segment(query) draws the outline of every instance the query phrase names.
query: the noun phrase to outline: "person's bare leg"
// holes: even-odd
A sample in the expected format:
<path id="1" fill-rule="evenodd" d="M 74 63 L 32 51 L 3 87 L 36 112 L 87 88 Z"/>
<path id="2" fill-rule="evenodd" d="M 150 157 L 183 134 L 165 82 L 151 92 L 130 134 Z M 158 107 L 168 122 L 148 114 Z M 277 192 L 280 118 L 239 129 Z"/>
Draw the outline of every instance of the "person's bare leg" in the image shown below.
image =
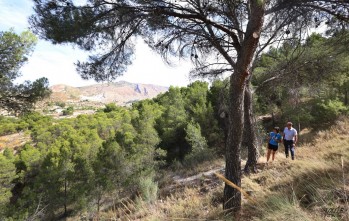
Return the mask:
<path id="1" fill-rule="evenodd" d="M 267 154 L 267 162 L 268 162 L 270 157 L 271 151 L 271 149 L 268 149 Z"/>
<path id="2" fill-rule="evenodd" d="M 274 161 L 275 157 L 276 151 L 273 151 L 272 154 L 272 161 Z"/>

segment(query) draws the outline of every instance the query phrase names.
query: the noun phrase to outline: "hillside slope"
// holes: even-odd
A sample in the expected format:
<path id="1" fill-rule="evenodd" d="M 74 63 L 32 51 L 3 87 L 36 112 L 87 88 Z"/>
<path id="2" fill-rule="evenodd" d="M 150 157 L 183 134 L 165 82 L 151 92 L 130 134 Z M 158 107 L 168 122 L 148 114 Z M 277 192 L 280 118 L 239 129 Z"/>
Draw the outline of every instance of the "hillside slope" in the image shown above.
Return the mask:
<path id="1" fill-rule="evenodd" d="M 190 169 L 184 167 L 165 172 L 159 182 L 159 199 L 151 204 L 136 202 L 126 198 L 127 203 L 123 203 L 124 208 L 116 211 L 107 211 L 101 214 L 101 219 L 111 219 L 119 217 L 129 220 L 241 220 L 255 221 L 264 220 L 272 221 L 283 220 L 310 220 L 340 220 L 349 221 L 349 119 L 341 119 L 336 125 L 327 131 L 311 132 L 305 130 L 300 133 L 300 145 L 296 150 L 296 157 L 294 161 L 285 158 L 282 144 L 273 164 L 265 165 L 265 157 L 260 158 L 258 164 L 259 172 L 242 178 L 242 189 L 249 194 L 248 198 L 244 197 L 241 216 L 235 219 L 222 210 L 222 198 L 224 183 L 211 172 L 216 171 L 224 175 L 224 159 L 207 162 Z"/>

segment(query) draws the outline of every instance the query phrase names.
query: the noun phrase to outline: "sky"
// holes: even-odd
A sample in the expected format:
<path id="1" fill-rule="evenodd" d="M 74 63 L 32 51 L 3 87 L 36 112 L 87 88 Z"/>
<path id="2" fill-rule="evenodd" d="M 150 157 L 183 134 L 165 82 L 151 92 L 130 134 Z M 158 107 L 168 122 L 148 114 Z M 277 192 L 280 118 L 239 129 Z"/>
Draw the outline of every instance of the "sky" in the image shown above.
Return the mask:
<path id="1" fill-rule="evenodd" d="M 34 51 L 29 58 L 29 60 L 21 69 L 22 76 L 16 80 L 16 83 L 21 83 L 26 80 L 33 81 L 39 78 L 44 77 L 48 78 L 50 86 L 58 84 L 65 84 L 70 86 L 79 87 L 95 84 L 96 82 L 92 80 L 83 80 L 76 71 L 75 64 L 78 60 L 85 61 L 88 57 L 87 53 L 71 45 L 54 45 L 47 41 L 39 39 Z M 152 84 L 164 86 L 187 86 L 190 82 L 188 74 L 192 66 L 189 62 L 181 61 L 174 67 L 170 67 L 164 63 L 159 55 L 149 49 L 146 44 L 140 40 L 137 41 L 135 59 L 123 76 L 119 77 L 116 81 L 124 80 L 133 83 L 137 83 Z M 0 31 L 7 31 L 12 27 L 17 34 L 29 29 L 28 18 L 33 12 L 33 4 L 31 0 L 0 0 Z M 74 0 L 78 3 L 85 0 Z"/>

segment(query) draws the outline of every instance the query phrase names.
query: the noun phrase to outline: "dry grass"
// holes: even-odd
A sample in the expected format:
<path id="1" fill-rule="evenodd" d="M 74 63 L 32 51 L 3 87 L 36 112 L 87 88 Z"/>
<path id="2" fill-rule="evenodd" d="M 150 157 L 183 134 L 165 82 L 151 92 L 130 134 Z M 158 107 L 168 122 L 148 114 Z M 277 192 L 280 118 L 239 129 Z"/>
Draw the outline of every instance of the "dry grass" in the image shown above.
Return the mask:
<path id="1" fill-rule="evenodd" d="M 251 213 L 256 213 L 255 220 L 280 220 L 281 217 L 286 220 L 349 220 L 348 211 L 349 211 L 347 194 L 349 190 L 348 179 L 349 181 L 349 132 L 348 119 L 343 119 L 334 127 L 326 131 L 315 132 L 306 136 L 315 138 L 306 142 L 296 150 L 296 161 L 291 161 L 285 158 L 284 155 L 279 153 L 276 157 L 277 161 L 265 168 L 259 173 L 243 179 L 243 183 L 252 184 L 258 183 L 257 190 L 263 187 L 265 188 L 256 195 L 258 205 L 254 207 L 250 207 Z M 246 205 L 245 209 L 250 206 Z"/>
<path id="2" fill-rule="evenodd" d="M 283 146 L 276 156 L 276 161 L 264 167 L 265 157 L 260 157 L 259 162 L 259 172 L 242 178 L 242 189 L 251 195 L 253 202 L 244 198 L 241 216 L 240 220 L 268 221 L 279 220 L 349 220 L 349 205 L 348 201 L 349 187 L 349 119 L 341 119 L 335 126 L 327 131 L 314 132 L 306 130 L 301 132 L 301 138 L 306 138 L 296 150 L 296 160 L 286 159 L 283 153 Z M 235 220 L 224 214 L 222 208 L 222 197 L 224 184 L 216 176 L 202 177 L 185 185 L 174 185 L 174 176 L 182 177 L 209 170 L 222 167 L 225 163 L 221 160 L 208 163 L 199 165 L 197 170 L 187 171 L 180 167 L 177 174 L 173 171 L 164 176 L 161 188 L 172 187 L 172 191 L 160 196 L 156 202 L 149 204 L 139 201 L 132 206 L 135 216 L 115 217 L 110 216 L 103 220 L 143 220 L 147 221 L 168 220 Z"/>
<path id="3" fill-rule="evenodd" d="M 0 136 L 0 151 L 2 151 L 6 148 L 14 149 L 15 150 L 20 147 L 23 146 L 26 142 L 30 141 L 30 135 L 23 132 L 19 132 L 21 133 L 17 133 L 9 135 L 4 136 Z"/>

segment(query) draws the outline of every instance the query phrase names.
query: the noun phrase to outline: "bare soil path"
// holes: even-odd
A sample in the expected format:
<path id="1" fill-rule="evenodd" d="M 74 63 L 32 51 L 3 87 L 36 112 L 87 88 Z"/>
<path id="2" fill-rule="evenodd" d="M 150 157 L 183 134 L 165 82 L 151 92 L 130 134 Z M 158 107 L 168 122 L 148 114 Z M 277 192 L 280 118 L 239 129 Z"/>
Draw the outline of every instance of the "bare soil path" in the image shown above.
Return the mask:
<path id="1" fill-rule="evenodd" d="M 24 145 L 26 142 L 30 141 L 30 135 L 27 134 L 23 132 L 21 132 L 17 133 L 3 136 L 0 136 L 0 152 L 1 152 L 6 148 L 10 148 L 16 150 L 20 147 Z"/>

